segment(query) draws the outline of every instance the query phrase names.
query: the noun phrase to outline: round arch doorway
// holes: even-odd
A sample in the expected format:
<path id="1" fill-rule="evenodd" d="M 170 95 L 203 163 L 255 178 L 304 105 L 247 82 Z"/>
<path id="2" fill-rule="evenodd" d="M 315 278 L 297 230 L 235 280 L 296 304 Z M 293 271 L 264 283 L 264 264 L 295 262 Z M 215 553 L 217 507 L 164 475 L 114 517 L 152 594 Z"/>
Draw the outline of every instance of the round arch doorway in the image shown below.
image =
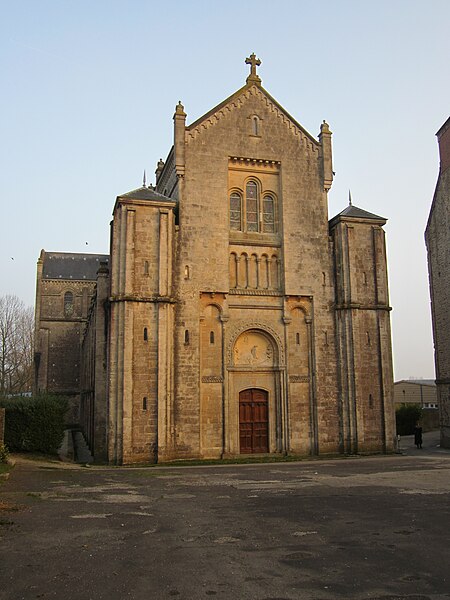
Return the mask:
<path id="1" fill-rule="evenodd" d="M 268 403 L 268 392 L 264 390 L 256 388 L 251 388 L 239 392 L 239 428 L 240 454 L 269 453 Z"/>

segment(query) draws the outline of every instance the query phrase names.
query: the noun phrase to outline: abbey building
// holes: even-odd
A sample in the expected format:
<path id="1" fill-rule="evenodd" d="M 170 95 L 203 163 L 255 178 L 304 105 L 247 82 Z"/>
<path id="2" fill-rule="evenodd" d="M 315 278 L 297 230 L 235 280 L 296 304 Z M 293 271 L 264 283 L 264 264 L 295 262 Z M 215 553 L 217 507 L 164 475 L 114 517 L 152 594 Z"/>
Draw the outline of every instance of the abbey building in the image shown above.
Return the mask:
<path id="1" fill-rule="evenodd" d="M 331 131 L 324 120 L 315 139 L 263 88 L 257 70 L 259 61 L 251 54 L 246 85 L 191 124 L 180 102 L 174 113 L 174 143 L 165 161 L 158 161 L 155 186 L 145 186 L 118 196 L 114 205 L 110 255 L 71 254 L 42 251 L 38 264 L 36 315 L 36 387 L 72 396 L 71 420 L 81 426 L 96 459 L 117 464 L 195 458 L 221 458 L 253 453 L 313 455 L 332 453 L 390 452 L 394 446 L 393 385 L 389 302 L 383 218 L 351 205 L 329 221 L 326 195 L 333 182 Z"/>

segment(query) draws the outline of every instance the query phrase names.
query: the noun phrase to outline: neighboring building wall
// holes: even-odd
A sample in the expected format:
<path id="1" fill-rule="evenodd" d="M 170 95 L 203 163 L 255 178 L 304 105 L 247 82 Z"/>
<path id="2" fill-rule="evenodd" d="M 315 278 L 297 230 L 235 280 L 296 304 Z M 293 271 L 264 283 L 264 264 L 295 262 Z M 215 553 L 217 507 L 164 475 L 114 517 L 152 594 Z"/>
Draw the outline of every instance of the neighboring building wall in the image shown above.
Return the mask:
<path id="1" fill-rule="evenodd" d="M 425 235 L 428 253 L 428 261 L 432 315 L 435 353 L 436 382 L 440 415 L 441 445 L 450 449 L 450 117 L 437 133 L 440 153 L 440 171 Z"/>
<path id="2" fill-rule="evenodd" d="M 424 408 L 438 408 L 437 392 L 435 382 L 426 380 L 403 380 L 394 383 L 394 402 L 396 407 L 405 404 L 416 404 Z"/>

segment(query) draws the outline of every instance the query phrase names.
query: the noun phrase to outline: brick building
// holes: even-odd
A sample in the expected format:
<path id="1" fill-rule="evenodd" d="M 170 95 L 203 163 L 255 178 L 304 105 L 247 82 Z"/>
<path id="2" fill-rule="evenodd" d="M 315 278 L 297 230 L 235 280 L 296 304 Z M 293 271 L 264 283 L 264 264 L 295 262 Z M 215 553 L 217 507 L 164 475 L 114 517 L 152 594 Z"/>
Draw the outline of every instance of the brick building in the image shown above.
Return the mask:
<path id="1" fill-rule="evenodd" d="M 79 394 L 81 424 L 96 458 L 119 464 L 185 458 L 215 458 L 257 453 L 293 453 L 302 455 L 392 451 L 395 437 L 390 322 L 384 229 L 385 219 L 351 205 L 329 221 L 327 195 L 333 181 L 331 131 L 324 120 L 316 140 L 263 88 L 256 70 L 259 62 L 253 54 L 247 61 L 251 70 L 244 86 L 191 125 L 180 102 L 174 113 L 174 144 L 165 161 L 158 161 L 155 186 L 145 186 L 117 197 L 113 215 L 109 266 L 103 263 L 88 295 L 92 300 L 78 349 L 81 364 Z M 37 336 L 51 347 L 52 331 L 42 333 L 43 323 L 38 317 Z M 38 376 L 46 357 L 42 349 Z"/>
<path id="2" fill-rule="evenodd" d="M 440 157 L 440 169 L 425 234 L 428 256 L 428 263 L 431 303 L 435 357 L 436 382 L 440 415 L 441 445 L 450 449 L 450 117 L 442 126 L 437 133 Z"/>

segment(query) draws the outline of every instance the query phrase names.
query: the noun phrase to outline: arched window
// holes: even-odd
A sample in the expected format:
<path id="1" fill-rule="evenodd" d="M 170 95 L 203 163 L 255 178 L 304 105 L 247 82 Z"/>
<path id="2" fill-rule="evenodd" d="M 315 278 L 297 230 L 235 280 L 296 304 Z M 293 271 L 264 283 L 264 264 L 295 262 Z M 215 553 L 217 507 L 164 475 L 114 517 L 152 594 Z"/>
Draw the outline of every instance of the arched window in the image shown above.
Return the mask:
<path id="1" fill-rule="evenodd" d="M 230 196 L 230 229 L 239 231 L 242 230 L 242 199 L 240 194 L 234 191 Z"/>
<path id="2" fill-rule="evenodd" d="M 263 186 L 263 182 L 252 176 L 243 184 L 243 193 L 240 188 L 229 191 L 230 231 L 269 234 L 276 234 L 278 221 L 277 214 L 277 197 L 275 193 L 269 190 L 264 190 Z"/>
<path id="3" fill-rule="evenodd" d="M 259 205 L 258 191 L 258 187 L 256 181 L 249 181 L 246 186 L 246 228 L 248 232 L 259 232 L 258 214 L 259 210 L 258 203 Z"/>
<path id="4" fill-rule="evenodd" d="M 263 201 L 263 231 L 267 233 L 273 233 L 275 230 L 275 211 L 274 200 L 273 196 L 269 195 L 265 195 Z"/>
<path id="5" fill-rule="evenodd" d="M 74 301 L 73 293 L 71 292 L 66 292 L 64 296 L 64 314 L 66 317 L 70 317 L 73 315 L 74 311 L 74 304 L 73 299 Z"/>

